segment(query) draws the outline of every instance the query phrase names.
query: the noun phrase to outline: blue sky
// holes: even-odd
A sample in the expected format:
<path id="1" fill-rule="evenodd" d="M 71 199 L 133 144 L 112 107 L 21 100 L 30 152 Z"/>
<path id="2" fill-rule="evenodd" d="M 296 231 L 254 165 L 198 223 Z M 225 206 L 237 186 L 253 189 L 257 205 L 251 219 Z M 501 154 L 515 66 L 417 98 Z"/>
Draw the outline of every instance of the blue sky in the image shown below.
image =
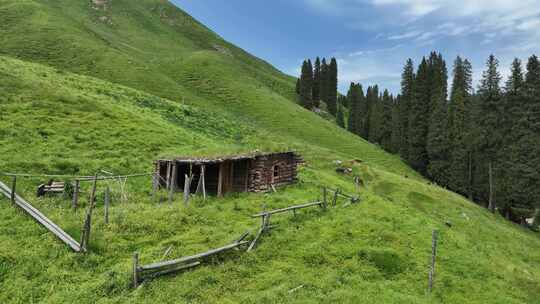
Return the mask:
<path id="1" fill-rule="evenodd" d="M 339 65 L 340 91 L 345 92 L 351 80 L 365 85 L 377 84 L 398 94 L 402 67 L 408 57 L 416 62 L 433 50 L 441 52 L 447 61 L 450 72 L 453 61 L 458 54 L 469 59 L 473 65 L 475 79 L 480 78 L 487 57 L 491 52 L 501 61 L 501 75 L 506 76 L 513 58 L 517 57 L 525 61 L 532 53 L 540 55 L 540 0 L 472 0 L 468 1 L 424 0 L 276 0 L 269 1 L 244 0 L 225 1 L 221 0 L 171 0 L 176 4 L 224 38 L 253 54 L 264 59 L 286 73 L 297 76 L 303 58 L 326 57 L 337 57 Z"/>

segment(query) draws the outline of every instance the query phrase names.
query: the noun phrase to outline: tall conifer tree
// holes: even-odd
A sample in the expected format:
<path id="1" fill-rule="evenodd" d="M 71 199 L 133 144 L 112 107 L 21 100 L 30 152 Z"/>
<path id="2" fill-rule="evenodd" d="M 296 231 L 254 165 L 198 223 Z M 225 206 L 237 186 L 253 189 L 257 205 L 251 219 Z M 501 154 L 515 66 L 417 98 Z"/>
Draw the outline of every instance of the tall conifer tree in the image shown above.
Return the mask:
<path id="1" fill-rule="evenodd" d="M 338 66 L 336 58 L 332 58 L 328 68 L 327 83 L 326 101 L 329 113 L 336 116 L 337 106 L 337 98 L 338 76 Z"/>
<path id="2" fill-rule="evenodd" d="M 319 107 L 321 98 L 320 92 L 321 80 L 321 64 L 320 59 L 321 58 L 317 57 L 314 64 L 313 81 L 312 96 L 313 102 L 315 107 Z"/>
<path id="3" fill-rule="evenodd" d="M 408 130 L 408 138 L 409 142 L 408 155 L 408 162 L 413 168 L 423 174 L 427 174 L 428 158 L 426 150 L 428 131 L 430 100 L 430 93 L 429 66 L 427 60 L 423 58 L 417 72 L 417 76 L 415 80 L 415 93 L 410 108 Z"/>
<path id="4" fill-rule="evenodd" d="M 327 63 L 325 58 L 323 58 L 321 64 L 321 68 L 319 84 L 319 92 L 320 98 L 323 102 L 327 103 L 328 90 L 329 86 L 328 87 L 329 70 L 329 66 Z"/>
<path id="5" fill-rule="evenodd" d="M 393 117 L 392 112 L 393 106 L 393 97 L 389 94 L 388 90 L 385 89 L 383 93 L 382 100 L 381 99 L 382 105 L 382 112 L 380 125 L 381 131 L 380 139 L 380 143 L 383 148 L 388 151 L 392 151 L 392 132 L 393 126 L 392 121 Z"/>
<path id="6" fill-rule="evenodd" d="M 492 55 L 490 55 L 486 64 L 487 69 L 483 72 L 483 76 L 479 88 L 479 103 L 480 114 L 477 118 L 477 122 L 479 129 L 479 150 L 486 163 L 488 172 L 488 207 L 491 211 L 495 211 L 495 184 L 494 179 L 496 179 L 495 174 L 496 169 L 497 151 L 500 145 L 502 135 L 499 128 L 499 123 L 501 119 L 500 111 L 501 95 L 500 83 L 501 77 L 498 71 L 498 60 Z"/>
<path id="7" fill-rule="evenodd" d="M 401 141 L 399 153 L 403 159 L 408 160 L 409 156 L 409 130 L 410 108 L 414 98 L 414 84 L 415 80 L 414 65 L 412 59 L 408 59 L 404 67 L 402 75 L 401 86 L 401 96 L 399 104 Z"/>
<path id="8" fill-rule="evenodd" d="M 313 69 L 310 60 L 303 62 L 300 83 L 300 102 L 303 107 L 310 109 L 313 107 L 312 96 L 313 72 Z"/>
<path id="9" fill-rule="evenodd" d="M 402 140 L 401 136 L 402 132 L 401 127 L 402 127 L 400 113 L 400 102 L 402 96 L 398 95 L 393 102 L 392 107 L 392 128 L 391 143 L 391 147 L 390 151 L 393 153 L 399 153 Z"/>

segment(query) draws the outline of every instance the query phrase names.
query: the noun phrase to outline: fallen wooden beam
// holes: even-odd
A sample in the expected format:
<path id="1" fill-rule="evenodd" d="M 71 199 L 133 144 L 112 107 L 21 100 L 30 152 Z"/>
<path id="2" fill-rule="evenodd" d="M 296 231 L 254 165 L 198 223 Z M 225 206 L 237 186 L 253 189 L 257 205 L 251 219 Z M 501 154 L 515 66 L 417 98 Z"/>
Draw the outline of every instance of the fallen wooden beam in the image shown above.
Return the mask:
<path id="1" fill-rule="evenodd" d="M 195 255 L 168 261 L 159 262 L 147 265 L 139 265 L 139 260 L 138 253 L 135 253 L 133 263 L 133 275 L 132 273 L 134 287 L 138 287 L 140 282 L 144 281 L 146 279 L 151 279 L 163 275 L 168 274 L 182 270 L 195 267 L 201 264 L 203 259 L 247 244 L 250 242 L 242 240 L 247 237 L 248 233 L 245 233 L 236 241 L 228 245 Z"/>
<path id="2" fill-rule="evenodd" d="M 324 202 L 310 202 L 312 203 L 308 203 L 300 205 L 292 206 L 284 208 L 268 211 L 262 212 L 258 214 L 252 215 L 253 218 L 266 216 L 267 215 L 275 214 L 305 208 L 316 206 L 323 206 Z"/>
<path id="3" fill-rule="evenodd" d="M 63 242 L 70 247 L 73 251 L 78 252 L 82 252 L 80 244 L 76 241 L 67 233 L 49 219 L 37 209 L 35 208 L 16 193 L 11 191 L 11 190 L 8 186 L 1 182 L 0 183 L 0 193 L 4 195 L 8 198 L 13 200 L 15 204 L 29 215 Z"/>
<path id="4" fill-rule="evenodd" d="M 239 247 L 248 243 L 247 241 L 242 241 L 240 242 L 235 242 L 231 244 L 205 252 L 191 256 L 188 256 L 173 260 L 163 262 L 159 262 L 147 265 L 140 266 L 140 271 L 151 270 L 169 266 L 173 266 L 180 263 L 186 263 L 201 259 L 210 256 L 232 249 Z"/>

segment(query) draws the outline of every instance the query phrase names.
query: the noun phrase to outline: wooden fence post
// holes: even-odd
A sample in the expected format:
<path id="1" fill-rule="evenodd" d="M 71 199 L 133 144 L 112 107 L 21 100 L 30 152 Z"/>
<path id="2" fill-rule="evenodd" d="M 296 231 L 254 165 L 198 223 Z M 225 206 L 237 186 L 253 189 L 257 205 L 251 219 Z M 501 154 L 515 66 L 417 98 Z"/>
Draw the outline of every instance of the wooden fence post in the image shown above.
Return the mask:
<path id="1" fill-rule="evenodd" d="M 77 208 L 78 204 L 79 190 L 80 186 L 80 182 L 77 178 L 75 181 L 73 193 L 72 204 L 72 208 L 75 209 Z"/>
<path id="2" fill-rule="evenodd" d="M 104 209 L 105 217 L 105 224 L 108 224 L 109 222 L 109 213 L 110 195 L 110 189 L 107 185 L 107 187 L 105 191 L 104 203 L 105 211 Z"/>
<path id="3" fill-rule="evenodd" d="M 139 279 L 138 275 L 139 265 L 139 255 L 136 251 L 133 256 L 133 284 L 134 288 L 137 288 L 139 285 Z"/>
<path id="4" fill-rule="evenodd" d="M 15 176 L 13 176 L 13 178 L 11 190 L 11 201 L 14 205 L 15 204 L 16 192 L 17 177 Z"/>
<path id="5" fill-rule="evenodd" d="M 202 186 L 203 196 L 203 200 L 206 201 L 206 193 L 205 176 L 205 165 L 202 165 L 201 168 L 201 172 Z"/>
<path id="6" fill-rule="evenodd" d="M 158 187 L 158 179 L 157 174 L 159 173 L 154 173 L 152 176 L 152 195 L 151 200 L 154 202 L 156 198 L 156 194 Z"/>
<path id="7" fill-rule="evenodd" d="M 185 179 L 183 192 L 184 200 L 184 204 L 187 208 L 189 200 L 190 196 L 191 177 L 186 174 L 185 175 Z"/>
<path id="8" fill-rule="evenodd" d="M 97 175 L 95 175 L 93 179 L 93 183 L 90 198 L 90 206 L 93 206 L 95 201 L 95 197 L 97 185 Z"/>
<path id="9" fill-rule="evenodd" d="M 438 232 L 437 230 L 433 230 L 432 235 L 432 249 L 431 262 L 431 266 L 429 276 L 429 282 L 428 289 L 429 293 L 431 293 L 433 288 L 433 284 L 435 273 L 436 252 L 437 248 L 437 240 Z"/>
<path id="10" fill-rule="evenodd" d="M 339 188 L 335 190 L 333 200 L 333 206 L 336 206 L 339 193 L 340 193 L 340 189 Z"/>
<path id="11" fill-rule="evenodd" d="M 90 238 L 91 228 L 91 221 L 93 209 L 95 205 L 94 203 L 95 199 L 95 195 L 97 186 L 97 174 L 96 174 L 93 179 L 93 184 L 91 193 L 90 198 L 90 205 L 88 208 L 86 215 L 85 221 L 83 227 L 83 232 L 82 232 L 80 245 L 83 252 L 87 252 L 88 247 Z"/>
<path id="12" fill-rule="evenodd" d="M 173 163 L 172 165 L 172 169 L 170 181 L 169 198 L 169 202 L 171 205 L 173 201 L 173 197 L 176 187 L 176 182 L 177 176 L 176 163 Z"/>
<path id="13" fill-rule="evenodd" d="M 323 187 L 323 204 L 325 210 L 327 206 L 327 191 L 326 187 Z"/>

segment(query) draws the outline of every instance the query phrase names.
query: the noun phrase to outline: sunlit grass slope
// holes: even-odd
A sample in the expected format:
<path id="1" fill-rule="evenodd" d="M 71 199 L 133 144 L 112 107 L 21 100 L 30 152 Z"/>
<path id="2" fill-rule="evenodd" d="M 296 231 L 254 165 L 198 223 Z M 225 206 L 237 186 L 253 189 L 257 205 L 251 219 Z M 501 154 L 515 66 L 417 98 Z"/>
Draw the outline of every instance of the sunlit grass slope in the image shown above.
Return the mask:
<path id="1" fill-rule="evenodd" d="M 4 22 L 0 23 L 0 32 L 3 42 L 0 46 L 0 53 L 30 61 L 43 63 L 74 72 L 93 76 L 124 85 L 181 103 L 194 105 L 202 110 L 227 112 L 233 115 L 235 121 L 249 121 L 269 133 L 277 133 L 300 146 L 313 145 L 327 147 L 338 153 L 361 153 L 364 160 L 396 172 L 404 172 L 405 168 L 396 157 L 379 158 L 380 150 L 337 128 L 333 124 L 297 106 L 294 97 L 294 79 L 281 73 L 265 62 L 228 43 L 176 7 L 164 1 L 153 0 L 135 1 L 122 0 L 108 1 L 79 1 L 1 0 L 0 5 L 0 15 Z M 94 3 L 107 3 L 103 7 Z"/>
<path id="2" fill-rule="evenodd" d="M 367 184 L 361 189 L 361 204 L 343 207 L 343 201 L 335 209 L 302 211 L 296 219 L 287 215 L 274 218 L 279 227 L 262 240 L 257 250 L 249 254 L 234 253 L 190 272 L 161 278 L 147 284 L 135 291 L 129 288 L 131 253 L 139 250 L 143 264 L 160 260 L 168 246 L 173 246 L 172 258 L 192 254 L 227 243 L 247 230 L 254 232 L 259 222 L 249 216 L 260 210 L 263 203 L 275 208 L 317 199 L 321 195 L 318 186 L 325 185 L 342 188 L 350 194 L 355 191 L 350 177 L 335 174 L 333 160 L 363 159 L 363 153 L 335 153 L 331 147 L 299 144 L 288 136 L 266 131 L 256 123 L 238 122 L 226 113 L 205 111 L 114 84 L 8 58 L 0 58 L 0 75 L 2 94 L 0 101 L 0 164 L 7 171 L 88 174 L 103 169 L 119 173 L 149 171 L 151 161 L 160 155 L 231 153 L 256 149 L 277 150 L 293 147 L 304 152 L 307 164 L 300 170 L 300 184 L 285 188 L 274 194 L 242 194 L 203 202 L 195 199 L 187 209 L 178 199 L 172 206 L 150 202 L 150 181 L 145 178 L 128 182 L 128 200 L 120 203 L 118 183 L 110 183 L 114 199 L 110 225 L 104 225 L 102 204 L 98 204 L 93 227 L 91 253 L 85 256 L 74 254 L 2 198 L 0 202 L 0 303 L 26 303 L 39 300 L 48 303 L 68 302 L 91 303 L 190 303 L 277 303 L 356 302 L 401 303 L 533 303 L 539 296 L 540 243 L 536 235 L 491 214 L 455 194 L 428 184 L 405 169 L 404 174 L 391 173 L 367 162 L 352 166 Z M 79 238 L 84 210 L 70 211 L 69 200 L 58 198 L 37 199 L 33 193 L 40 179 L 21 179 L 18 186 L 26 197 L 75 237 Z M 425 294 L 432 228 L 441 230 L 435 293 L 431 297 Z M 381 152 L 372 158 L 373 163 L 392 164 L 393 157 Z M 351 137 L 344 145 L 368 145 Z M 100 203 L 105 183 L 98 188 Z M 288 291 L 302 285 L 293 293 Z"/>

